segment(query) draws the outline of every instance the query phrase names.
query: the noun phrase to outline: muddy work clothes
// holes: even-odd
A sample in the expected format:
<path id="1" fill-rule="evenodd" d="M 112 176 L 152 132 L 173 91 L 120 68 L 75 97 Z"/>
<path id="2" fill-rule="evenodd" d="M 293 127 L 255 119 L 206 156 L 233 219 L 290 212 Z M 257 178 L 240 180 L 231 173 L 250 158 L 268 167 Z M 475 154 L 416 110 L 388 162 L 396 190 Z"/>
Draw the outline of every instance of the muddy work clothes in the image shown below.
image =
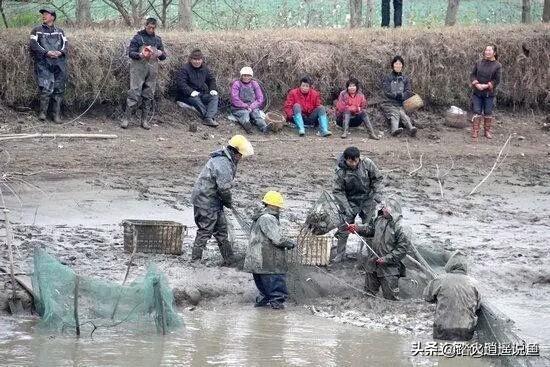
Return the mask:
<path id="1" fill-rule="evenodd" d="M 30 48 L 35 64 L 35 74 L 41 95 L 49 96 L 54 95 L 61 99 L 64 92 L 65 92 L 67 76 L 67 57 L 68 43 L 63 30 L 54 26 L 50 26 L 43 24 L 32 29 L 30 37 Z M 46 55 L 50 51 L 58 51 L 62 54 L 57 58 Z"/>
<path id="2" fill-rule="evenodd" d="M 424 299 L 428 302 L 437 302 L 433 330 L 433 338 L 445 340 L 471 340 L 477 324 L 477 312 L 481 305 L 481 296 L 478 290 L 476 281 L 467 275 L 467 266 L 463 255 L 455 254 L 448 261 L 445 267 L 446 274 L 429 282 L 424 291 Z"/>
<path id="3" fill-rule="evenodd" d="M 278 304 L 282 304 L 288 299 L 288 291 L 286 283 L 286 275 L 282 274 L 253 274 L 253 278 L 256 286 L 260 294 L 256 299 L 255 304 L 257 307 Z"/>
<path id="4" fill-rule="evenodd" d="M 204 249 L 206 246 L 209 239 L 213 236 L 217 240 L 219 248 L 223 258 L 227 259 L 232 257 L 231 245 L 228 239 L 228 231 L 227 220 L 223 210 L 204 209 L 196 206 L 194 208 L 194 220 L 197 227 L 197 231 L 194 243 L 194 247 Z"/>
<path id="5" fill-rule="evenodd" d="M 231 90 L 231 111 L 241 125 L 247 129 L 251 123 L 255 125 L 263 132 L 265 132 L 267 125 L 260 111 L 264 103 L 264 96 L 258 81 L 252 80 L 248 84 L 238 80 L 233 82 Z"/>
<path id="6" fill-rule="evenodd" d="M 383 102 L 380 106 L 383 113 L 386 118 L 390 120 L 391 128 L 391 132 L 397 131 L 401 122 L 404 126 L 404 127 L 410 130 L 413 128 L 412 122 L 410 118 L 407 114 L 403 107 L 394 105 L 393 103 L 387 102 Z"/>
<path id="7" fill-rule="evenodd" d="M 381 10 L 382 12 L 382 18 L 381 27 L 389 27 L 390 23 L 390 1 L 394 2 L 393 3 L 394 17 L 394 27 L 400 27 L 402 24 L 402 10 L 403 0 L 382 0 Z"/>
<path id="8" fill-rule="evenodd" d="M 365 259 L 364 266 L 367 274 L 366 285 L 372 285 L 371 289 L 366 288 L 368 292 L 376 293 L 382 284 L 391 291 L 384 294 L 384 297 L 390 299 L 397 299 L 399 291 L 394 278 L 398 278 L 405 275 L 405 268 L 402 262 L 410 247 L 410 228 L 402 223 L 401 205 L 394 199 L 386 199 L 385 204 L 389 211 L 390 215 L 387 219 L 382 215 L 381 210 L 366 226 L 359 226 L 358 233 L 365 237 L 371 237 L 370 246 L 376 254 L 365 246 L 362 254 Z M 379 266 L 376 262 L 378 256 L 383 260 L 383 264 Z"/>
<path id="9" fill-rule="evenodd" d="M 165 60 L 166 56 L 161 38 L 155 35 L 150 35 L 144 30 L 137 33 L 131 40 L 128 54 L 131 60 L 130 69 L 130 89 L 128 90 L 127 107 L 131 108 L 139 104 L 142 98 L 148 101 L 152 101 L 156 90 L 158 71 L 158 60 Z M 141 53 L 145 47 L 150 47 L 154 55 L 158 51 L 162 52 L 159 56 L 153 55 L 150 59 L 142 58 Z"/>
<path id="10" fill-rule="evenodd" d="M 365 285 L 364 287 L 365 291 L 375 295 L 378 291 L 381 288 L 384 299 L 395 300 L 399 300 L 399 285 L 398 287 L 399 280 L 399 276 L 393 275 L 384 276 L 380 277 L 375 273 L 366 273 L 365 280 Z"/>
<path id="11" fill-rule="evenodd" d="M 262 132 L 266 132 L 267 125 L 259 109 L 255 109 L 251 111 L 244 109 L 240 109 L 236 110 L 232 110 L 232 113 L 241 125 L 245 126 L 251 123 L 257 126 Z"/>

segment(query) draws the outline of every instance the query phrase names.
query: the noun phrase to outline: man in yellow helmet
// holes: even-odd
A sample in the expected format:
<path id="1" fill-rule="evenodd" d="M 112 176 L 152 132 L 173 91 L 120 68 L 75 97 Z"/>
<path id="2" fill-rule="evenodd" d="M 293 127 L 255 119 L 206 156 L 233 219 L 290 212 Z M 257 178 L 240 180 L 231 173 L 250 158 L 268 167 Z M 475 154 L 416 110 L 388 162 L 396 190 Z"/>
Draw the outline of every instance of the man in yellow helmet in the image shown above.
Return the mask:
<path id="1" fill-rule="evenodd" d="M 286 284 L 286 273 L 288 269 L 286 259 L 286 250 L 294 248 L 296 244 L 282 236 L 279 218 L 279 214 L 284 205 L 283 195 L 275 191 L 268 191 L 262 200 L 264 207 L 254 217 L 247 251 L 244 264 L 244 270 L 253 274 L 254 281 L 260 294 L 256 299 L 255 307 L 269 306 L 274 309 L 283 309 L 288 295 Z"/>
<path id="2" fill-rule="evenodd" d="M 216 238 L 225 265 L 230 265 L 234 263 L 233 251 L 228 238 L 227 222 L 223 207 L 232 208 L 232 197 L 231 192 L 232 182 L 235 177 L 238 163 L 242 157 L 250 156 L 254 153 L 253 148 L 249 141 L 242 135 L 235 135 L 229 141 L 227 146 L 212 153 L 208 161 L 199 175 L 193 189 L 191 198 L 194 208 L 194 219 L 197 226 L 197 232 L 192 251 L 192 261 L 201 260 L 203 251 L 212 235 Z"/>

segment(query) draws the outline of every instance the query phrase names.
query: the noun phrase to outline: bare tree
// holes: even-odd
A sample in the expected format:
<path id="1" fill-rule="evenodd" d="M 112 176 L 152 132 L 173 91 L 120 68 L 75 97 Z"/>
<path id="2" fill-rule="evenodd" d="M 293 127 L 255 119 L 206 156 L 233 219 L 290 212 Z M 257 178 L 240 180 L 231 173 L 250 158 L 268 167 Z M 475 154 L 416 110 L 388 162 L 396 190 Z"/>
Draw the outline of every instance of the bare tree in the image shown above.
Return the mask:
<path id="1" fill-rule="evenodd" d="M 445 22 L 446 27 L 447 26 L 453 26 L 455 25 L 457 21 L 457 17 L 459 8 L 460 0 L 448 0 L 448 4 Z"/>
<path id="2" fill-rule="evenodd" d="M 124 23 L 128 26 L 140 26 L 143 18 L 150 8 L 149 6 L 145 6 L 145 0 L 103 0 L 103 2 L 115 10 L 120 14 L 123 19 Z"/>
<path id="3" fill-rule="evenodd" d="M 160 8 L 160 12 L 157 8 L 153 1 L 155 0 L 148 0 L 148 2 L 151 8 L 154 12 L 159 20 L 163 28 L 166 28 L 167 24 L 167 14 L 168 8 L 172 2 L 174 0 L 161 0 Z"/>
<path id="4" fill-rule="evenodd" d="M 375 7 L 374 0 L 366 0 L 366 14 L 367 12 L 366 19 L 366 27 L 370 28 L 371 27 L 372 27 L 374 22 L 373 21 L 375 11 Z"/>
<path id="5" fill-rule="evenodd" d="M 532 22 L 531 9 L 531 0 L 522 0 L 522 23 L 529 24 Z"/>
<path id="6" fill-rule="evenodd" d="M 2 17 L 3 23 L 4 21 L 5 28 L 7 28 L 9 27 L 8 24 L 5 14 L 3 6 L 3 0 L 0 0 L 0 12 Z"/>
<path id="7" fill-rule="evenodd" d="M 360 27 L 362 22 L 362 0 L 349 0 L 350 20 L 350 27 L 353 28 Z"/>
<path id="8" fill-rule="evenodd" d="M 78 23 L 86 23 L 88 24 L 92 22 L 91 9 L 91 1 L 89 0 L 76 0 L 75 13 L 75 21 Z"/>
<path id="9" fill-rule="evenodd" d="M 543 18 L 543 22 L 548 23 L 546 22 L 550 22 L 550 0 L 546 0 L 544 1 Z"/>
<path id="10" fill-rule="evenodd" d="M 179 6 L 178 23 L 184 30 L 188 32 L 192 31 L 193 27 L 192 22 L 192 5 L 191 0 L 179 0 Z"/>

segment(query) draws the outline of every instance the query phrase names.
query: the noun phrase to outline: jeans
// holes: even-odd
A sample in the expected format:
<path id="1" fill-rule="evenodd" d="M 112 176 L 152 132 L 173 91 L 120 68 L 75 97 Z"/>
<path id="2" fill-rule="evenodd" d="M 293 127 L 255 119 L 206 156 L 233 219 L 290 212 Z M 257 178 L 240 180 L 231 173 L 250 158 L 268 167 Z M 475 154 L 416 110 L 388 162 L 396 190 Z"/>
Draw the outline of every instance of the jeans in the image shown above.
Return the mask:
<path id="1" fill-rule="evenodd" d="M 479 115 L 491 116 L 493 111 L 494 105 L 494 96 L 480 96 L 476 94 L 472 94 L 472 108 L 474 114 Z"/>
<path id="2" fill-rule="evenodd" d="M 192 106 L 197 109 L 203 119 L 210 118 L 214 118 L 218 111 L 218 96 L 213 96 L 209 94 L 201 94 L 196 97 L 184 97 L 182 101 L 187 104 Z"/>

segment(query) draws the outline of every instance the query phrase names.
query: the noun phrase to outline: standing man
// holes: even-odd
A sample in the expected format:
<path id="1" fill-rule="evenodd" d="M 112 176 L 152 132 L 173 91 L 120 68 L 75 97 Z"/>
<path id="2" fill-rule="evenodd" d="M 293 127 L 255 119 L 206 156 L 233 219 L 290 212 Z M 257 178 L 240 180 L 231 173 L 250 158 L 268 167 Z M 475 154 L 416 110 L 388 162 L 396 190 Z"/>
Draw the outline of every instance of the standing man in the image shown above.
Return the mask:
<path id="1" fill-rule="evenodd" d="M 227 222 L 223 207 L 232 208 L 232 199 L 231 188 L 237 169 L 237 165 L 241 158 L 253 155 L 253 148 L 249 141 L 242 135 L 235 135 L 229 141 L 226 147 L 212 153 L 210 158 L 200 173 L 193 189 L 191 198 L 194 208 L 194 217 L 197 228 L 197 232 L 192 251 L 192 261 L 201 260 L 203 251 L 212 235 L 216 238 L 225 265 L 233 265 L 234 259 L 231 244 L 228 239 Z"/>
<path id="2" fill-rule="evenodd" d="M 244 264 L 244 270 L 253 274 L 253 279 L 260 294 L 256 299 L 254 307 L 269 306 L 274 309 L 283 309 L 288 293 L 286 282 L 286 275 L 288 268 L 286 257 L 286 250 L 294 248 L 296 244 L 283 236 L 279 218 L 280 212 L 284 207 L 284 200 L 281 194 L 275 191 L 268 191 L 263 198 L 264 208 L 255 214 Z"/>
<path id="3" fill-rule="evenodd" d="M 333 191 L 334 195 L 344 212 L 347 223 L 354 223 L 357 215 L 359 215 L 363 223 L 368 223 L 374 213 L 376 206 L 381 200 L 382 196 L 383 176 L 373 161 L 368 158 L 361 158 L 359 149 L 353 146 L 345 149 L 343 153 L 338 160 Z M 337 248 L 332 248 L 331 255 L 331 262 L 341 262 L 345 255 L 347 241 L 349 236 L 348 232 L 344 230 L 338 230 L 335 235 L 337 239 Z"/>
<path id="4" fill-rule="evenodd" d="M 423 293 L 425 301 L 433 303 L 437 303 L 433 328 L 433 339 L 464 341 L 472 339 L 478 320 L 476 313 L 481 308 L 481 296 L 478 290 L 476 281 L 467 275 L 468 271 L 464 257 L 456 251 L 449 259 L 445 267 L 446 274 L 429 282 Z"/>
<path id="5" fill-rule="evenodd" d="M 66 64 L 68 44 L 67 40 L 62 29 L 55 27 L 54 23 L 56 19 L 56 12 L 50 9 L 39 9 L 43 24 L 32 29 L 30 37 L 30 49 L 35 61 L 35 75 L 37 80 L 40 93 L 40 104 L 39 119 L 43 121 L 46 120 L 50 99 L 53 100 L 52 110 L 54 123 L 61 123 L 60 111 L 66 84 L 67 74 L 67 64 Z"/>
<path id="6" fill-rule="evenodd" d="M 218 109 L 218 95 L 215 77 L 204 61 L 204 57 L 200 49 L 194 49 L 189 56 L 188 61 L 179 71 L 176 76 L 176 80 L 178 91 L 178 96 L 177 100 L 192 106 L 198 111 L 203 120 L 203 124 L 207 126 L 216 127 L 220 125 L 214 119 Z"/>
<path id="7" fill-rule="evenodd" d="M 154 33 L 158 24 L 155 18 L 146 18 L 145 28 L 137 33 L 131 40 L 129 50 L 129 57 L 131 58 L 130 73 L 130 88 L 128 92 L 125 115 L 121 123 L 121 128 L 127 128 L 130 120 L 142 99 L 143 101 L 141 120 L 141 126 L 148 131 L 151 128 L 150 121 L 152 117 L 152 108 L 154 96 L 156 88 L 158 71 L 158 60 L 166 60 L 166 55 L 161 38 Z"/>
<path id="8" fill-rule="evenodd" d="M 403 0 L 393 0 L 394 18 L 394 27 L 401 27 L 402 23 L 402 10 Z M 382 27 L 389 27 L 390 21 L 390 0 L 382 0 Z"/>
<path id="9" fill-rule="evenodd" d="M 351 233 L 357 233 L 365 237 L 372 237 L 371 248 L 365 247 L 362 252 L 366 255 L 365 268 L 366 272 L 365 285 L 365 291 L 376 295 L 381 287 L 384 298 L 391 300 L 399 300 L 399 291 L 398 282 L 400 277 L 405 276 L 405 267 L 402 260 L 406 255 L 410 247 L 410 228 L 402 223 L 402 217 L 401 206 L 397 200 L 390 198 L 378 205 L 379 209 L 376 218 L 372 219 L 368 225 L 359 226 L 355 224 L 351 224 L 347 226 L 347 231 Z"/>

